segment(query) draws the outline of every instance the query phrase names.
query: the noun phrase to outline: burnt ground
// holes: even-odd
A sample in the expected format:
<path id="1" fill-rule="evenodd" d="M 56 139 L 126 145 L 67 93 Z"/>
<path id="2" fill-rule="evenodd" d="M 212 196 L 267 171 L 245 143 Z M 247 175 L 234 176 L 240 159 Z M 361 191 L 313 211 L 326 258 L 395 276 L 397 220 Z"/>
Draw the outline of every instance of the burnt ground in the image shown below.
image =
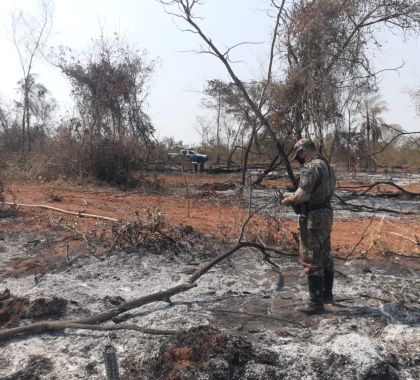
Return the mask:
<path id="1" fill-rule="evenodd" d="M 306 279 L 295 256 L 272 255 L 272 261 L 278 265 L 280 272 L 251 249 L 240 250 L 230 259 L 219 264 L 199 280 L 197 287 L 173 297 L 172 303 L 156 302 L 131 311 L 127 322 L 146 327 L 177 330 L 179 334 L 171 337 L 148 335 L 133 331 L 101 331 L 77 330 L 15 338 L 0 344 L 0 379 L 101 379 L 105 378 L 104 349 L 111 344 L 115 349 L 121 377 L 127 379 L 420 379 L 420 296 L 418 245 L 414 242 L 420 221 L 416 215 L 381 215 L 376 219 L 352 215 L 338 218 L 333 241 L 336 267 L 335 304 L 327 306 L 327 313 L 321 316 L 306 317 L 294 309 L 307 298 Z M 69 210 L 77 210 L 110 216 L 126 215 L 134 209 L 158 204 L 168 224 L 189 226 L 189 232 L 178 245 L 164 240 L 152 240 L 95 257 L 87 248 L 85 238 L 97 247 L 108 237 L 105 222 L 67 217 L 63 214 L 33 209 L 3 210 L 0 216 L 0 299 L 4 288 L 10 289 L 11 296 L 0 302 L 0 325 L 4 328 L 43 320 L 76 319 L 106 310 L 120 303 L 180 284 L 192 273 L 231 245 L 235 231 L 226 227 L 228 221 L 239 219 L 241 204 L 232 194 L 232 185 L 212 185 L 207 176 L 191 187 L 191 216 L 186 218 L 182 197 L 182 182 L 163 197 L 137 192 L 129 193 L 106 189 L 78 189 L 66 184 L 20 186 L 11 190 L 17 202 L 45 203 Z M 259 229 L 258 238 L 272 238 L 274 228 L 262 214 L 250 229 Z M 285 216 L 281 227 L 291 233 L 278 244 L 293 251 L 293 216 Z M 257 193 L 253 201 L 268 196 L 262 188 L 259 198 Z M 344 259 L 359 241 L 359 246 L 348 259 Z M 209 192 L 204 200 L 197 196 L 204 191 Z M 408 199 L 413 208 L 418 207 L 416 200 Z M 222 183 L 232 182 L 231 178 L 223 178 Z"/>

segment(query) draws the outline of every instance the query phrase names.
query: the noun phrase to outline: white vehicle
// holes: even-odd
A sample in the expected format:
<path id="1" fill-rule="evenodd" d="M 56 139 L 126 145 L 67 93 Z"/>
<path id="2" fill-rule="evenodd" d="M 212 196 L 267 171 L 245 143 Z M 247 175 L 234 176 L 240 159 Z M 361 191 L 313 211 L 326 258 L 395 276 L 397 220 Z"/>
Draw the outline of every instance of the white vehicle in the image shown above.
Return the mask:
<path id="1" fill-rule="evenodd" d="M 179 153 L 169 153 L 167 157 L 171 160 L 177 159 L 181 157 L 185 157 L 189 159 L 191 162 L 196 163 L 204 163 L 208 161 L 208 156 L 203 154 L 196 153 L 196 152 L 190 149 L 184 149 Z"/>

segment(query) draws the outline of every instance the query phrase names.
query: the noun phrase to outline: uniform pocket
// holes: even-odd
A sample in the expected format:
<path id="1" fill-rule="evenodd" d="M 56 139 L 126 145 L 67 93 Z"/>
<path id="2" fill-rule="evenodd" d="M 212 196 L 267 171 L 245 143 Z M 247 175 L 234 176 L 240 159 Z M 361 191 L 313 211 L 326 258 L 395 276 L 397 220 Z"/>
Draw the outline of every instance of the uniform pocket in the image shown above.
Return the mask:
<path id="1" fill-rule="evenodd" d="M 316 210 L 309 212 L 307 218 L 307 228 L 312 230 L 313 229 L 320 229 L 323 223 L 323 220 L 325 220 L 325 218 L 323 218 L 320 212 L 321 210 Z"/>

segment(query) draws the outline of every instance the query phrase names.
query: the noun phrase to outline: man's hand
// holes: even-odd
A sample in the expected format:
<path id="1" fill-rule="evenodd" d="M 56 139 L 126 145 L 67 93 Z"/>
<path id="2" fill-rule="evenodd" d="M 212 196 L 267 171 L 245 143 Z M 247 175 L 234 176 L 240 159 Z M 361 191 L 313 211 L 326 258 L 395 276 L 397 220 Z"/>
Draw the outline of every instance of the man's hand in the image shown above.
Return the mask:
<path id="1" fill-rule="evenodd" d="M 298 188 L 294 193 L 286 197 L 282 200 L 282 206 L 298 205 L 308 200 L 311 194 L 306 192 L 300 188 Z"/>
<path id="2" fill-rule="evenodd" d="M 286 206 L 290 206 L 293 202 L 294 195 L 290 195 L 292 196 L 289 196 L 285 198 L 281 201 L 282 205 L 288 207 Z"/>
<path id="3" fill-rule="evenodd" d="M 294 193 L 290 192 L 281 192 L 277 189 L 275 192 L 277 198 L 277 202 L 281 203 L 284 206 L 290 206 L 293 202 Z"/>

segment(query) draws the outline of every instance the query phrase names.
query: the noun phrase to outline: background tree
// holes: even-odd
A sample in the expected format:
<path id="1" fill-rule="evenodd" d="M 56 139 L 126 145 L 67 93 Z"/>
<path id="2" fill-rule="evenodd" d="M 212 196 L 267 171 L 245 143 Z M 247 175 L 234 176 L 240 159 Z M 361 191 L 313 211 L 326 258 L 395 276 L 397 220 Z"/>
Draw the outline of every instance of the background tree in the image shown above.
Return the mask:
<path id="1" fill-rule="evenodd" d="M 11 37 L 18 54 L 23 76 L 20 87 L 22 96 L 22 114 L 21 129 L 22 133 L 21 144 L 21 154 L 31 150 L 30 127 L 31 116 L 30 95 L 34 82 L 32 74 L 35 59 L 43 53 L 52 25 L 52 19 L 54 6 L 52 1 L 48 0 L 39 1 L 38 14 L 34 16 L 18 11 L 12 14 L 11 19 Z"/>
<path id="2" fill-rule="evenodd" d="M 5 153 L 9 148 L 7 143 L 10 138 L 10 130 L 11 124 L 10 117 L 10 113 L 2 103 L 0 103 L 0 152 L 1 158 L 0 158 L 3 163 L 6 161 Z"/>
<path id="3" fill-rule="evenodd" d="M 238 148 L 243 150 L 242 159 L 242 181 L 244 184 L 250 154 L 253 146 L 257 150 L 259 150 L 258 135 L 261 125 L 253 113 L 241 90 L 237 87 L 235 83 L 224 82 L 219 80 L 209 80 L 203 93 L 207 96 L 203 100 L 203 104 L 208 108 L 216 111 L 216 132 L 217 156 L 216 163 L 220 163 L 220 148 L 222 140 L 221 132 L 224 130 L 227 141 L 227 147 L 230 152 L 227 158 L 227 165 L 230 166 L 233 155 Z M 247 83 L 242 83 L 251 99 L 257 103 L 261 94 L 261 90 L 264 85 L 263 83 L 254 81 Z M 240 145 L 235 144 L 240 133 L 244 142 Z M 232 127 L 236 123 L 236 128 Z M 233 142 L 229 141 L 233 138 Z"/>
<path id="4" fill-rule="evenodd" d="M 420 116 L 420 90 L 413 90 L 415 91 L 410 91 L 410 95 L 413 100 L 416 111 L 416 114 L 419 118 Z"/>
<path id="5" fill-rule="evenodd" d="M 221 133 L 221 123 L 224 104 L 223 97 L 223 92 L 226 91 L 226 84 L 219 80 L 208 80 L 204 89 L 204 94 L 206 97 L 202 100 L 204 107 L 215 110 L 216 114 L 216 142 L 217 146 L 216 157 L 216 164 L 220 164 L 220 155 Z"/>
<path id="6" fill-rule="evenodd" d="M 210 142 L 211 130 L 212 132 L 211 124 L 208 119 L 202 116 L 198 116 L 196 119 L 196 124 L 195 129 L 200 136 L 201 144 L 200 142 L 201 148 L 203 151 Z"/>
<path id="7" fill-rule="evenodd" d="M 51 96 L 49 91 L 43 84 L 36 82 L 35 75 L 30 75 L 28 80 L 19 83 L 23 88 L 29 80 L 30 85 L 28 94 L 27 95 L 27 102 L 26 106 L 32 116 L 32 128 L 26 131 L 28 141 L 32 141 L 33 143 L 42 144 L 46 137 L 53 127 L 53 122 L 54 112 L 56 108 L 56 100 Z M 24 113 L 29 114 L 24 110 L 25 105 L 20 102 L 16 102 L 17 109 Z"/>
<path id="8" fill-rule="evenodd" d="M 201 52 L 216 56 L 222 62 L 230 76 L 234 84 L 240 92 L 251 110 L 254 118 L 265 128 L 272 139 L 280 155 L 283 157 L 288 175 L 295 189 L 297 186 L 297 182 L 294 176 L 293 171 L 282 144 L 276 137 L 267 119 L 262 111 L 262 107 L 265 102 L 265 96 L 268 85 L 271 81 L 272 70 L 272 66 L 274 55 L 274 45 L 277 37 L 277 33 L 280 17 L 284 9 L 285 0 L 279 5 L 272 1 L 273 6 L 277 8 L 276 23 L 274 29 L 270 53 L 270 61 L 267 76 L 267 81 L 257 103 L 253 100 L 242 82 L 235 73 L 230 62 L 229 54 L 233 48 L 228 48 L 225 52 L 221 51 L 212 41 L 210 37 L 206 35 L 198 24 L 198 19 L 194 14 L 195 7 L 201 3 L 197 0 L 159 0 L 165 8 L 167 12 L 189 24 L 191 28 L 189 31 L 197 34 L 205 43 L 208 49 Z"/>
<path id="9" fill-rule="evenodd" d="M 223 63 L 233 82 L 241 92 L 253 115 L 263 127 L 285 163 L 288 175 L 295 187 L 296 181 L 286 155 L 283 141 L 278 138 L 270 122 L 275 119 L 280 128 L 294 127 L 295 139 L 304 136 L 316 137 L 320 150 L 324 151 L 324 137 L 328 128 L 334 128 L 339 111 L 343 108 L 342 92 L 347 90 L 349 83 L 362 83 L 374 88 L 376 81 L 376 73 L 372 70 L 367 52 L 368 48 L 376 43 L 375 32 L 379 27 L 389 28 L 396 32 L 418 31 L 420 24 L 420 3 L 415 0 L 375 0 L 367 2 L 363 0 L 298 0 L 289 3 L 270 1 L 275 13 L 275 21 L 267 72 L 267 77 L 257 102 L 252 99 L 242 81 L 237 77 L 230 62 L 229 55 L 233 47 L 221 51 L 199 25 L 200 21 L 195 12 L 200 2 L 193 0 L 160 0 L 167 12 L 189 24 L 189 31 L 195 33 L 205 42 L 208 48 L 201 51 L 215 56 Z M 267 96 L 270 100 L 269 109 L 277 111 L 277 116 L 264 115 L 263 106 L 267 106 Z M 278 75 L 273 79 L 273 65 L 277 62 L 281 63 L 285 69 L 277 71 Z M 274 61 L 275 52 L 278 58 Z"/>
<path id="10" fill-rule="evenodd" d="M 106 39 L 102 33 L 99 38 L 93 41 L 93 45 L 86 51 L 80 55 L 74 54 L 68 49 L 62 48 L 59 54 L 55 59 L 56 63 L 69 80 L 72 87 L 72 94 L 75 100 L 82 122 L 83 137 L 82 142 L 86 147 L 89 161 L 97 176 L 102 179 L 124 182 L 128 172 L 135 165 L 138 160 L 146 160 L 155 146 L 153 139 L 154 128 L 145 110 L 148 93 L 148 82 L 153 71 L 154 63 L 147 60 L 146 52 L 140 53 L 121 40 L 116 33 L 111 39 Z"/>
<path id="11" fill-rule="evenodd" d="M 279 52 L 287 68 L 284 73 L 284 80 L 279 82 L 274 93 L 273 108 L 278 114 L 277 119 L 282 119 L 293 126 L 296 139 L 303 135 L 315 137 L 322 152 L 324 149 L 324 138 L 329 129 L 333 129 L 339 115 L 344 115 L 345 105 L 361 93 L 376 90 L 376 74 L 371 67 L 367 49 L 373 46 L 379 46 L 375 38 L 375 30 L 380 27 L 387 27 L 396 31 L 419 30 L 419 3 L 414 1 L 397 1 L 391 3 L 387 1 L 337 1 L 325 0 L 309 1 L 303 0 L 293 2 L 285 16 L 281 31 L 282 35 L 280 39 Z"/>
<path id="12" fill-rule="evenodd" d="M 243 136 L 244 122 L 244 118 L 238 118 L 237 115 L 231 115 L 228 112 L 223 121 L 223 128 L 226 138 L 227 151 L 228 155 L 226 160 L 226 164 L 229 169 L 232 164 L 236 148 L 239 147 L 239 137 Z"/>
<path id="13" fill-rule="evenodd" d="M 322 152 L 324 148 L 324 137 L 327 129 L 333 127 L 337 114 L 343 114 L 343 104 L 346 100 L 343 94 L 363 87 L 365 91 L 376 89 L 376 74 L 371 67 L 367 49 L 373 46 L 379 46 L 375 37 L 375 31 L 382 26 L 397 31 L 418 30 L 420 19 L 420 4 L 416 1 L 402 0 L 393 2 L 378 0 L 368 2 L 357 0 L 318 0 L 314 1 L 300 0 L 293 2 L 283 18 L 279 49 L 279 53 L 287 67 L 284 73 L 284 80 L 280 82 L 274 99 L 275 107 L 285 121 L 292 124 L 295 130 L 295 138 L 299 138 L 303 135 L 315 137 Z"/>
<path id="14" fill-rule="evenodd" d="M 78 58 L 71 57 L 68 61 L 63 49 L 58 65 L 69 79 L 72 86 L 72 93 L 78 107 L 79 111 L 89 130 L 89 139 L 105 136 L 115 138 L 120 140 L 129 135 L 139 138 L 146 144 L 150 144 L 154 129 L 144 109 L 148 91 L 147 85 L 155 63 L 147 61 L 145 52 L 141 53 L 132 49 L 129 45 L 120 40 L 119 35 L 114 35 L 113 39 L 108 40 L 102 35 L 94 41 L 92 47 Z"/>
<path id="15" fill-rule="evenodd" d="M 0 124 L 1 132 L 3 133 L 7 133 L 8 130 L 10 125 L 9 117 L 9 113 L 4 106 L 0 103 Z"/>
<path id="16" fill-rule="evenodd" d="M 384 121 L 381 117 L 381 114 L 387 111 L 388 109 L 385 101 L 381 100 L 380 96 L 376 95 L 375 96 L 367 97 L 364 99 L 358 107 L 362 117 L 362 120 L 360 124 L 360 132 L 366 136 L 366 143 L 367 153 L 369 154 L 373 153 L 376 149 L 378 142 L 382 137 L 382 132 L 386 125 Z"/>

